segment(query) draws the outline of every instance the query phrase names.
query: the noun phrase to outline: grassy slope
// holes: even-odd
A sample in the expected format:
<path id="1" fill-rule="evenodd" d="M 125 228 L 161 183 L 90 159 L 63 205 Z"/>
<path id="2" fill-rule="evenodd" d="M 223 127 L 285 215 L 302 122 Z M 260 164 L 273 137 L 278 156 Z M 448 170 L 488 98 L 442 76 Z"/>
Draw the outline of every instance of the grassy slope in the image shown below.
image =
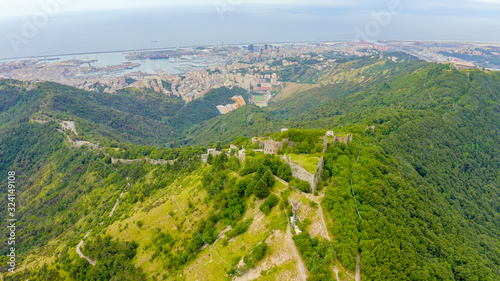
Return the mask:
<path id="1" fill-rule="evenodd" d="M 320 158 L 315 155 L 301 154 L 287 154 L 287 156 L 290 156 L 293 162 L 299 164 L 312 174 L 314 174 L 314 173 L 319 162 Z"/>

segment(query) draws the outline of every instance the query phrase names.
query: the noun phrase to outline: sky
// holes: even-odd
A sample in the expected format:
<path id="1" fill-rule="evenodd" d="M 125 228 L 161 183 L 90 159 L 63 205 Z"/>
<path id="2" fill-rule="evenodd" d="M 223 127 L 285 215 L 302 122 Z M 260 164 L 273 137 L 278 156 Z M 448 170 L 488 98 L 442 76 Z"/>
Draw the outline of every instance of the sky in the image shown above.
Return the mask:
<path id="1" fill-rule="evenodd" d="M 82 52 L 90 52 L 147 48 L 218 44 L 223 43 L 245 43 L 346 40 L 365 39 L 369 40 L 388 39 L 468 41 L 500 41 L 500 0 L 307 0 L 121 0 L 0 0 L 0 58 L 47 55 Z"/>
<path id="2" fill-rule="evenodd" d="M 143 8 L 154 7 L 177 7 L 182 6 L 186 7 L 207 6 L 218 6 L 222 8 L 235 9 L 242 6 L 251 5 L 261 6 L 262 8 L 303 6 L 332 7 L 356 9 L 362 10 L 368 8 L 377 8 L 381 9 L 385 8 L 393 0 L 278 0 L 166 0 L 0 0 L 0 18 L 12 18 L 32 15 L 43 9 L 42 7 L 56 3 L 62 13 L 67 12 L 77 12 Z M 486 16 L 491 16 L 491 11 L 496 11 L 500 10 L 500 0 L 396 0 L 409 8 L 410 12 L 420 12 L 437 13 L 443 15 L 447 15 L 468 11 L 476 13 Z"/>

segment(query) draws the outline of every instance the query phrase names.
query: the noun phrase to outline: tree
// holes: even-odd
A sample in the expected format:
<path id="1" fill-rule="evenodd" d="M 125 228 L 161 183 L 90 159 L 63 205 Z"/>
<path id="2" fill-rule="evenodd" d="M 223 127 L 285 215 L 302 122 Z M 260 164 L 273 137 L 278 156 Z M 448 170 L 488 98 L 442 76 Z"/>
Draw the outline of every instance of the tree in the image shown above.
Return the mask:
<path id="1" fill-rule="evenodd" d="M 259 198 L 262 199 L 266 197 L 270 194 L 270 188 L 263 180 L 259 180 L 254 190 L 255 195 Z"/>
<path id="2" fill-rule="evenodd" d="M 309 182 L 297 179 L 298 178 L 293 178 L 290 182 L 290 186 L 297 189 L 307 193 L 310 192 L 310 186 Z"/>
<path id="3" fill-rule="evenodd" d="M 281 164 L 279 168 L 277 174 L 278 177 L 288 182 L 292 179 L 292 173 L 291 169 L 288 165 L 284 164 Z"/>
<path id="4" fill-rule="evenodd" d="M 223 170 L 226 168 L 226 164 L 228 160 L 227 155 L 224 153 L 222 153 L 215 157 L 213 162 L 214 164 L 214 170 L 216 171 Z"/>
<path id="5" fill-rule="evenodd" d="M 212 154 L 209 154 L 207 158 L 207 163 L 211 165 L 213 164 L 213 162 L 214 158 Z"/>
<path id="6" fill-rule="evenodd" d="M 269 169 L 268 171 L 266 171 L 262 177 L 262 179 L 266 184 L 270 188 L 274 186 L 275 180 L 274 176 L 273 175 Z"/>
<path id="7" fill-rule="evenodd" d="M 255 176 L 256 181 L 257 180 L 261 179 L 266 172 L 267 171 L 269 170 L 269 167 L 265 166 L 261 164 L 258 167 L 257 172 Z"/>
<path id="8" fill-rule="evenodd" d="M 273 194 L 271 194 L 260 207 L 259 209 L 266 215 L 268 215 L 273 207 L 277 205 L 279 202 L 279 197 Z"/>

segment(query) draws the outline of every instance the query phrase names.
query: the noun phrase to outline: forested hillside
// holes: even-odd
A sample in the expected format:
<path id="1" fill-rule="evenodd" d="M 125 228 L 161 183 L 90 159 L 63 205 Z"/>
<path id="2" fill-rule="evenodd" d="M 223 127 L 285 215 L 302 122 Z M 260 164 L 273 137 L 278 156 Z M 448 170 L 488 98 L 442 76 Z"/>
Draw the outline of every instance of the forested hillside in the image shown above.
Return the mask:
<path id="1" fill-rule="evenodd" d="M 75 121 L 81 133 L 80 137 L 99 142 L 112 140 L 124 143 L 166 146 L 174 144 L 178 140 L 183 138 L 184 131 L 191 126 L 220 115 L 215 105 L 233 103 L 230 98 L 236 95 L 243 95 L 248 101 L 246 91 L 238 88 L 229 89 L 223 88 L 215 89 L 207 93 L 204 99 L 185 104 L 182 99 L 175 97 L 168 97 L 150 90 L 128 89 L 122 90 L 115 94 L 106 94 L 79 90 L 71 87 L 48 82 L 38 83 L 34 89 L 28 90 L 23 83 L 10 80 L 0 81 L 1 97 L 7 102 L 0 107 L 0 111 L 2 124 L 21 120 L 26 121 L 30 116 L 34 119 L 43 119 L 70 120 Z"/>
<path id="2" fill-rule="evenodd" d="M 267 133 L 274 132 L 282 128 L 281 125 L 283 121 L 272 115 L 266 112 L 254 105 L 247 105 L 241 109 L 230 112 L 222 116 L 216 117 L 196 125 L 192 126 L 186 134 L 186 139 L 182 142 L 186 144 L 207 145 L 218 142 L 229 142 L 239 137 L 244 137 L 259 136 Z"/>
<path id="3" fill-rule="evenodd" d="M 0 175 L 15 170 L 17 175 L 19 272 L 5 280 L 236 280 L 258 278 L 262 280 L 354 280 L 357 266 L 364 280 L 500 280 L 500 73 L 480 70 L 457 70 L 448 65 L 416 61 L 396 62 L 382 58 L 353 58 L 339 63 L 337 68 L 323 70 L 313 86 L 295 87 L 266 110 L 250 104 L 219 117 L 214 105 L 230 103 L 234 94 L 247 95 L 240 89 L 221 88 L 206 94 L 205 99 L 185 105 L 182 100 L 146 91 L 129 89 L 114 95 L 82 91 L 52 83 L 40 83 L 30 91 L 22 81 L 0 80 L 0 97 L 7 102 L 0 104 Z M 312 174 L 320 158 L 325 161 L 316 191 L 311 193 L 310 183 L 293 176 L 292 167 L 284 159 L 306 166 L 312 163 Z M 276 149 L 278 155 L 265 155 L 250 138 L 258 136 L 262 145 L 265 136 L 287 143 Z M 302 201 L 297 230 L 290 224 L 291 201 Z M 63 130 L 57 121 L 74 120 L 79 135 Z M 4 265 L 7 251 L 6 230 L 3 226 L 0 253 Z M 98 148 L 87 145 L 74 147 L 68 137 L 100 144 Z M 209 146 L 221 152 L 207 157 L 205 164 L 199 159 Z M 290 77 L 290 81 L 299 85 L 301 74 L 313 79 L 309 70 Z M 7 179 L 2 176 L 0 193 L 6 194 Z M 7 205 L 7 196 L 1 196 L 0 205 Z M 29 119 L 50 121 L 41 125 Z M 87 259 L 76 253 L 79 246 Z M 327 130 L 335 133 L 322 139 Z"/>
<path id="4" fill-rule="evenodd" d="M 242 89 L 237 87 L 230 89 L 226 87 L 222 87 L 209 91 L 202 99 L 198 99 L 188 103 L 180 110 L 176 114 L 169 122 L 173 127 L 180 128 L 187 128 L 192 125 L 197 124 L 220 115 L 219 111 L 218 111 L 215 106 L 236 103 L 231 98 L 236 95 L 241 95 L 248 104 L 248 92 Z"/>
<path id="5" fill-rule="evenodd" d="M 314 127 L 319 128 L 333 124 L 345 126 L 366 136 L 349 149 L 327 153 L 327 169 L 332 177 L 333 186 L 339 187 L 328 190 L 325 205 L 331 212 L 334 222 L 333 231 L 337 237 L 339 253 L 344 263 L 352 269 L 355 265 L 356 249 L 355 245 L 359 245 L 365 277 L 369 280 L 497 280 L 500 261 L 499 211 L 500 206 L 499 165 L 500 150 L 498 125 L 500 120 L 500 76 L 495 72 L 460 72 L 445 66 L 435 66 L 430 70 L 421 71 L 403 79 L 377 86 L 335 103 L 331 103 L 291 120 L 292 126 Z M 351 179 L 359 202 L 360 218 L 354 208 L 348 208 L 352 201 Z M 338 160 L 347 161 L 351 162 L 347 171 L 339 167 Z M 358 157 L 360 147 L 359 164 L 351 165 Z"/>

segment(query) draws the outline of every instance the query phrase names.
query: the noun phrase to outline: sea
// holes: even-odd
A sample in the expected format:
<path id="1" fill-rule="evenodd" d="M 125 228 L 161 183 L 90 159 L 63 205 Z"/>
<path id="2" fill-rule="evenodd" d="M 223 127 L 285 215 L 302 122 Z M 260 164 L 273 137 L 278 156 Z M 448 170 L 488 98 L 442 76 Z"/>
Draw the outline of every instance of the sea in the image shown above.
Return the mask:
<path id="1" fill-rule="evenodd" d="M 344 28 L 349 19 L 333 9 L 327 17 L 325 10 L 312 8 L 297 9 L 293 8 L 284 8 L 276 10 L 245 6 L 244 1 L 228 1 L 232 3 L 242 2 L 222 11 L 214 5 L 200 7 L 143 9 L 89 12 L 72 12 L 56 14 L 50 17 L 47 22 L 33 30 L 34 17 L 29 16 L 18 18 L 0 19 L 0 62 L 8 60 L 42 56 L 49 57 L 70 54 L 81 54 L 149 49 L 173 48 L 189 46 L 286 42 L 321 41 L 349 38 L 353 38 L 353 29 Z M 105 60 L 122 60 L 121 53 L 91 56 Z"/>
<path id="2" fill-rule="evenodd" d="M 168 6 L 152 8 L 109 10 L 86 12 L 73 12 L 62 7 L 58 13 L 48 15 L 46 21 L 41 22 L 36 13 L 22 17 L 0 18 L 0 63 L 9 61 L 39 57 L 67 59 L 90 58 L 99 60 L 94 64 L 100 66 L 122 63 L 128 61 L 123 54 L 130 50 L 153 49 L 173 49 L 178 47 L 210 45 L 318 41 L 343 41 L 355 39 L 358 31 L 373 25 L 375 11 L 385 6 L 374 6 L 375 1 L 358 8 L 330 4 L 326 6 L 310 5 L 252 5 L 252 1 L 214 0 L 203 6 Z M 380 29 L 376 39 L 411 39 L 432 40 L 436 39 L 479 40 L 488 41 L 492 34 L 498 33 L 499 24 L 488 24 L 477 21 L 465 21 L 470 28 L 466 30 L 457 27 L 464 21 L 453 18 L 435 18 L 410 13 L 393 15 L 390 25 Z M 176 63 L 171 60 L 143 60 L 140 67 L 132 70 L 149 73 L 160 68 L 176 73 Z M 41 8 L 37 14 L 43 13 Z"/>

